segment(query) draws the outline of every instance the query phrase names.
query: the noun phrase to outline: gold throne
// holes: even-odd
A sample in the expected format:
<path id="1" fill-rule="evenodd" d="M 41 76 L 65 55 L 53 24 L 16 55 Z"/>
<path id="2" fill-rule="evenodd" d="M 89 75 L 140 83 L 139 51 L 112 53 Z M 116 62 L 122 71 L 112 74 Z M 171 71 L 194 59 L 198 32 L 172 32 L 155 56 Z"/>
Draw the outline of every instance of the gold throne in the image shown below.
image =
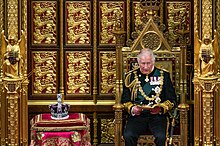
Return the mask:
<path id="1" fill-rule="evenodd" d="M 124 47 L 123 42 L 123 37 L 125 32 L 121 30 L 115 31 L 116 39 L 116 61 L 117 65 L 116 78 L 116 101 L 113 107 L 115 111 L 115 145 L 117 146 L 124 145 L 122 136 L 123 130 L 123 106 L 120 102 L 122 90 L 124 74 L 130 70 L 138 66 L 137 63 L 136 57 L 139 52 L 142 48 L 148 48 L 152 49 L 156 56 L 156 66 L 164 69 L 169 71 L 178 97 L 178 109 L 179 117 L 177 120 L 178 125 L 174 130 L 172 137 L 168 137 L 168 143 L 172 143 L 172 145 L 181 146 L 179 145 L 187 146 L 187 130 L 188 120 L 187 113 L 189 106 L 185 102 L 185 93 L 186 89 L 185 72 L 186 71 L 185 66 L 185 50 L 178 47 L 171 47 L 162 31 L 160 31 L 159 26 L 151 10 L 151 13 L 148 13 L 148 19 L 145 20 L 145 25 L 142 27 L 138 27 L 142 29 L 132 33 L 133 39 L 126 42 L 128 47 Z M 138 145 L 154 145 L 154 137 L 151 135 L 141 135 L 138 141 Z M 169 123 L 174 125 L 174 121 Z"/>

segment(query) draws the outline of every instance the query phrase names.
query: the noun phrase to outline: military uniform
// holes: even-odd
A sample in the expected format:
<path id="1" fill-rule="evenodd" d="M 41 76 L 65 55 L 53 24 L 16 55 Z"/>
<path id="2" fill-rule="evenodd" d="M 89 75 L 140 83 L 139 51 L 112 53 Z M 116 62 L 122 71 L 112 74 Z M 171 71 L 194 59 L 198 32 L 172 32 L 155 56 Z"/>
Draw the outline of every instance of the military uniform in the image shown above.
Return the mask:
<path id="1" fill-rule="evenodd" d="M 167 129 L 167 111 L 171 109 L 175 106 L 176 100 L 176 96 L 175 91 L 172 84 L 169 73 L 163 70 L 154 67 L 153 71 L 147 75 L 141 73 L 140 68 L 131 71 L 127 73 L 124 84 L 123 88 L 123 92 L 121 101 L 124 105 L 127 112 L 130 115 L 127 121 L 124 132 L 125 144 L 127 146 L 136 146 L 139 135 L 143 134 L 148 128 L 155 137 L 155 142 L 157 146 L 163 146 L 165 145 Z M 132 115 L 131 111 L 133 106 L 136 105 L 153 107 L 156 106 L 161 106 L 162 112 L 158 114 L 151 114 L 149 110 L 143 110 L 140 116 L 136 116 Z"/>

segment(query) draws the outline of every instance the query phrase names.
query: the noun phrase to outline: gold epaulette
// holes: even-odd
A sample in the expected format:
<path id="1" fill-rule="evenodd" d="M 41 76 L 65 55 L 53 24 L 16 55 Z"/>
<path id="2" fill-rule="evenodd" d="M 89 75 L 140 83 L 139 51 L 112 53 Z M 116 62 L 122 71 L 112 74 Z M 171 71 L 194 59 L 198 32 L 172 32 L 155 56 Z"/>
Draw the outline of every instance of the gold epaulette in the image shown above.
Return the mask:
<path id="1" fill-rule="evenodd" d="M 174 103 L 172 103 L 168 100 L 167 100 L 159 105 L 163 108 L 164 114 L 168 111 L 172 109 L 174 107 Z"/>
<path id="2" fill-rule="evenodd" d="M 131 111 L 131 107 L 134 105 L 130 102 L 127 102 L 123 104 L 124 106 L 126 111 L 130 114 L 132 113 L 130 113 Z"/>

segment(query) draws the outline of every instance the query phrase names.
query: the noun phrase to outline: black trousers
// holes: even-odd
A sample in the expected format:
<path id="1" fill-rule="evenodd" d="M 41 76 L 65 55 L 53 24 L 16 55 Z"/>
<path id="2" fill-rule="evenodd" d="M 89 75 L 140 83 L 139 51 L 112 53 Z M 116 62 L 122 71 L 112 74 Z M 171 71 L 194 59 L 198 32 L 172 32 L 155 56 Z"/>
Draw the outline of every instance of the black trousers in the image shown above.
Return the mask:
<path id="1" fill-rule="evenodd" d="M 158 146 L 165 146 L 167 135 L 167 117 L 164 115 L 151 115 L 149 116 L 141 114 L 140 116 L 131 116 L 129 117 L 125 126 L 124 133 L 123 135 L 125 140 L 125 146 L 137 146 L 138 137 L 143 134 L 148 130 L 154 135 L 155 139 L 155 144 Z"/>

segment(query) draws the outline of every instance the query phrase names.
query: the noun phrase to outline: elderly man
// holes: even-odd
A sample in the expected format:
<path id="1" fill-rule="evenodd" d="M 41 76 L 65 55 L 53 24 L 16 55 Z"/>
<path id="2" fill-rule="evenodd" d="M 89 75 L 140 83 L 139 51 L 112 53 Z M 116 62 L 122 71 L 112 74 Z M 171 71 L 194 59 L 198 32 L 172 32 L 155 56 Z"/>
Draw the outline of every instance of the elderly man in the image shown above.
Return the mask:
<path id="1" fill-rule="evenodd" d="M 176 96 L 175 91 L 172 84 L 169 73 L 154 66 L 155 61 L 155 57 L 151 49 L 142 49 L 140 53 L 137 57 L 138 65 L 139 63 L 139 68 L 133 70 L 127 73 L 125 79 L 123 88 L 123 92 L 121 102 L 125 105 L 125 110 L 129 113 L 129 117 L 126 124 L 124 132 L 125 146 L 136 146 L 138 138 L 141 134 L 143 134 L 149 129 L 155 138 L 155 142 L 157 146 L 165 146 L 166 141 L 167 137 L 167 111 L 171 110 L 176 104 Z"/>

